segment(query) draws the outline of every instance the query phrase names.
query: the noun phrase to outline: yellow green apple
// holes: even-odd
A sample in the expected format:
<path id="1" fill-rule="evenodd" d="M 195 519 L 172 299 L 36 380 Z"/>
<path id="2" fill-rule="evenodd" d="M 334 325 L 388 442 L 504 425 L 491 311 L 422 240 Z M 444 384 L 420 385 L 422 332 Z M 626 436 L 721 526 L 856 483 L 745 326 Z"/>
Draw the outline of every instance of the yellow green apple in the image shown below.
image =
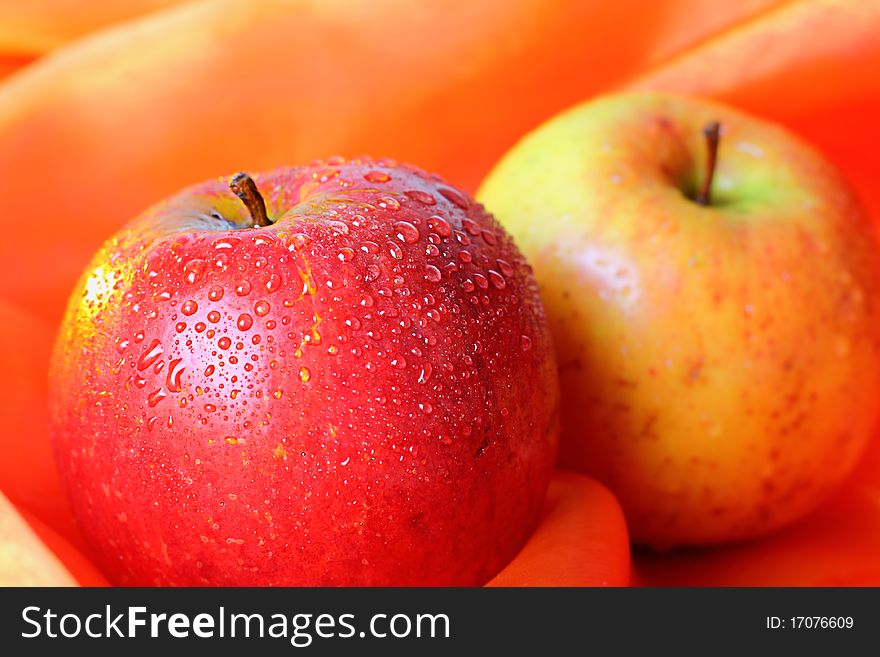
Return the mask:
<path id="1" fill-rule="evenodd" d="M 878 248 L 873 226 L 841 176 L 819 153 L 783 128 L 716 103 L 662 94 L 628 94 L 599 98 L 565 112 L 528 135 L 499 162 L 478 191 L 478 198 L 505 224 L 535 269 L 556 349 L 562 394 L 561 465 L 596 476 L 620 496 L 635 540 L 657 547 L 709 544 L 757 536 L 795 520 L 817 505 L 851 468 L 875 428 L 880 406 L 880 350 L 878 346 Z"/>

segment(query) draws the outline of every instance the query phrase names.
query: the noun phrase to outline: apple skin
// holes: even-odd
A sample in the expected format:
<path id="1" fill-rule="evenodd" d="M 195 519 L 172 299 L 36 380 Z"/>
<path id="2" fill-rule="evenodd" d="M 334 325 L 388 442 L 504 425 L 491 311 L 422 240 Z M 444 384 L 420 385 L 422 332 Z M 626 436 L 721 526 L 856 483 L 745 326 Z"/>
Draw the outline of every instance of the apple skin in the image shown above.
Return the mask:
<path id="1" fill-rule="evenodd" d="M 493 577 L 516 553 L 536 524 L 556 457 L 558 429 L 558 384 L 551 340 L 532 271 L 502 227 L 473 200 L 421 170 L 387 161 L 334 159 L 254 176 L 275 224 L 257 228 L 222 178 L 192 187 L 146 212 L 103 245 L 73 293 L 54 351 L 50 374 L 51 437 L 74 511 L 111 581 L 127 585 L 478 585 Z"/>
<path id="2" fill-rule="evenodd" d="M 660 548 L 718 543 L 761 535 L 796 519 L 815 507 L 850 470 L 877 424 L 880 383 L 877 293 L 879 270 L 875 230 L 842 178 L 818 153 L 781 128 L 723 106 L 690 98 L 651 93 L 602 97 L 567 111 L 525 137 L 494 168 L 476 195 L 505 225 L 535 269 L 556 348 L 562 394 L 560 464 L 597 477 L 621 498 L 634 540 Z M 707 149 L 702 131 L 710 121 L 721 121 L 722 135 L 710 206 L 692 201 L 704 176 Z"/>

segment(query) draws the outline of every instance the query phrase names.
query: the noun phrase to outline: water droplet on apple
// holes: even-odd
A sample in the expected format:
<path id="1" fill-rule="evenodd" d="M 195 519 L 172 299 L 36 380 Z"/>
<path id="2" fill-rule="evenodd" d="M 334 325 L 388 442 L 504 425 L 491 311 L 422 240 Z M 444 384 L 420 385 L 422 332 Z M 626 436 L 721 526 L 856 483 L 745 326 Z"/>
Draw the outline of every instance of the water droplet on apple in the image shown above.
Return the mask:
<path id="1" fill-rule="evenodd" d="M 209 300 L 215 302 L 221 300 L 224 294 L 224 288 L 215 285 L 210 288 L 208 295 Z"/>
<path id="2" fill-rule="evenodd" d="M 377 170 L 373 170 L 364 174 L 364 179 L 369 182 L 374 183 L 382 183 L 387 182 L 392 178 L 389 174 L 385 172 Z"/>
<path id="3" fill-rule="evenodd" d="M 495 234 L 491 231 L 487 229 L 482 229 L 481 235 L 484 241 L 488 244 L 492 246 L 496 245 L 497 241 Z"/>
<path id="4" fill-rule="evenodd" d="M 469 251 L 463 250 L 459 252 L 458 256 L 461 261 L 465 263 L 472 263 L 472 255 Z"/>
<path id="5" fill-rule="evenodd" d="M 150 407 L 154 407 L 166 397 L 167 393 L 161 387 L 148 395 L 148 404 Z"/>
<path id="6" fill-rule="evenodd" d="M 433 369 L 430 363 L 425 363 L 422 367 L 418 379 L 418 384 L 425 384 L 430 378 L 432 374 Z"/>
<path id="7" fill-rule="evenodd" d="M 394 224 L 394 229 L 398 239 L 408 244 L 412 244 L 418 241 L 420 237 L 420 234 L 418 230 L 412 223 L 405 221 L 399 221 Z"/>
<path id="8" fill-rule="evenodd" d="M 476 222 L 469 218 L 464 218 L 462 221 L 462 225 L 466 232 L 473 236 L 479 236 L 481 233 L 481 228 Z"/>
<path id="9" fill-rule="evenodd" d="M 215 257 L 213 263 L 215 267 L 221 270 L 224 270 L 228 267 L 230 259 L 228 253 L 221 253 Z"/>
<path id="10" fill-rule="evenodd" d="M 369 264 L 366 269 L 365 280 L 368 282 L 377 280 L 381 276 L 381 271 L 379 267 L 374 264 Z"/>
<path id="11" fill-rule="evenodd" d="M 219 250 L 224 249 L 230 249 L 241 242 L 240 238 L 233 236 L 229 236 L 216 240 L 213 244 L 214 248 Z"/>
<path id="12" fill-rule="evenodd" d="M 429 243 L 426 247 L 425 254 L 430 257 L 435 257 L 440 255 L 440 250 L 436 245 Z"/>
<path id="13" fill-rule="evenodd" d="M 430 282 L 437 283 L 441 281 L 442 275 L 439 269 L 433 265 L 427 265 L 425 268 L 425 279 Z"/>
<path id="14" fill-rule="evenodd" d="M 183 269 L 187 282 L 191 284 L 197 283 L 202 277 L 204 273 L 206 264 L 204 260 L 200 259 L 193 259 L 186 263 Z"/>
<path id="15" fill-rule="evenodd" d="M 431 414 L 433 411 L 433 407 L 430 403 L 426 402 L 420 402 L 418 405 L 421 411 L 426 414 Z"/>
<path id="16" fill-rule="evenodd" d="M 403 252 L 399 244 L 392 242 L 388 242 L 387 244 L 390 255 L 395 259 L 400 260 L 403 258 Z"/>
<path id="17" fill-rule="evenodd" d="M 211 323 L 218 323 L 221 318 L 221 314 L 218 310 L 213 310 L 208 313 L 207 318 Z"/>
<path id="18" fill-rule="evenodd" d="M 171 392 L 180 392 L 182 388 L 182 375 L 185 369 L 185 367 L 181 364 L 183 359 L 181 358 L 172 360 L 169 364 L 169 369 L 166 380 L 166 387 Z"/>
<path id="19" fill-rule="evenodd" d="M 450 236 L 452 232 L 451 226 L 449 224 L 445 219 L 437 215 L 435 215 L 428 218 L 427 223 L 428 228 L 436 233 L 440 236 L 445 238 Z"/>
<path id="20" fill-rule="evenodd" d="M 237 438 L 233 436 L 228 436 L 224 437 L 224 442 L 228 445 L 236 445 L 238 442 Z"/>
<path id="21" fill-rule="evenodd" d="M 209 377 L 213 374 L 215 370 L 215 366 L 213 365 L 208 365 L 205 370 L 204 373 L 205 376 Z"/>
<path id="22" fill-rule="evenodd" d="M 301 367 L 299 371 L 299 377 L 301 382 L 305 383 L 309 381 L 311 376 L 311 373 L 309 369 L 305 367 Z"/>
<path id="23" fill-rule="evenodd" d="M 154 363 L 162 355 L 163 351 L 162 345 L 158 339 L 153 339 L 139 359 L 137 365 L 137 369 L 142 371 Z"/>
<path id="24" fill-rule="evenodd" d="M 223 350 L 229 349 L 231 345 L 231 339 L 226 336 L 222 336 L 218 341 L 218 347 Z"/>
<path id="25" fill-rule="evenodd" d="M 496 263 L 500 271 L 503 276 L 508 277 L 512 276 L 513 272 L 513 268 L 511 264 L 505 260 L 501 259 L 497 259 Z"/>
<path id="26" fill-rule="evenodd" d="M 254 311 L 258 316 L 262 317 L 268 314 L 271 308 L 270 304 L 264 300 L 260 300 L 255 303 L 254 307 Z"/>
<path id="27" fill-rule="evenodd" d="M 312 177 L 317 180 L 321 182 L 325 182 L 338 176 L 340 172 L 338 169 L 328 167 L 319 170 L 312 173 Z"/>
<path id="28" fill-rule="evenodd" d="M 497 289 L 504 289 L 506 286 L 506 282 L 503 276 L 499 273 L 494 270 L 488 270 L 487 272 L 489 280 L 493 286 Z"/>
<path id="29" fill-rule="evenodd" d="M 175 324 L 175 330 L 177 333 L 181 333 L 185 330 L 187 326 L 185 322 L 179 322 Z"/>
<path id="30" fill-rule="evenodd" d="M 530 337 L 522 334 L 521 339 L 521 349 L 524 351 L 529 351 L 532 346 L 532 342 Z"/>
<path id="31" fill-rule="evenodd" d="M 305 247 L 312 241 L 311 237 L 303 233 L 296 233 L 291 236 L 291 243 L 287 250 L 297 251 Z"/>
<path id="32" fill-rule="evenodd" d="M 265 287 L 268 293 L 272 293 L 280 288 L 282 281 L 281 276 L 276 273 L 272 273 L 268 278 L 265 284 Z"/>
<path id="33" fill-rule="evenodd" d="M 253 318 L 248 313 L 243 313 L 238 317 L 237 324 L 238 329 L 242 331 L 247 331 L 252 327 L 253 323 Z"/>
<path id="34" fill-rule="evenodd" d="M 472 277 L 474 282 L 479 288 L 483 289 L 487 289 L 489 284 L 488 279 L 480 273 L 474 273 Z"/>
<path id="35" fill-rule="evenodd" d="M 348 225 L 344 223 L 339 221 L 332 221 L 326 221 L 325 224 L 328 227 L 335 233 L 339 235 L 346 235 L 349 233 L 349 229 Z"/>
<path id="36" fill-rule="evenodd" d="M 246 280 L 242 280 L 235 286 L 235 291 L 238 296 L 247 296 L 251 290 L 251 286 L 250 282 Z"/>
<path id="37" fill-rule="evenodd" d="M 409 190 L 404 193 L 407 197 L 425 205 L 431 206 L 436 205 L 436 198 L 430 193 L 420 190 Z"/>
<path id="38" fill-rule="evenodd" d="M 461 194 L 454 190 L 446 187 L 440 187 L 439 190 L 440 194 L 457 206 L 463 209 L 467 209 L 469 205 L 466 199 Z"/>
<path id="39" fill-rule="evenodd" d="M 198 303 L 192 300 L 188 300 L 183 303 L 181 307 L 181 311 L 184 315 L 189 316 L 193 315 L 198 309 Z"/>
<path id="40" fill-rule="evenodd" d="M 397 198 L 390 196 L 385 196 L 380 198 L 378 203 L 376 205 L 380 208 L 386 209 L 390 211 L 396 212 L 400 209 L 401 205 Z"/>
<path id="41" fill-rule="evenodd" d="M 355 251 L 348 247 L 344 247 L 338 250 L 337 258 L 342 262 L 350 262 L 354 259 Z"/>

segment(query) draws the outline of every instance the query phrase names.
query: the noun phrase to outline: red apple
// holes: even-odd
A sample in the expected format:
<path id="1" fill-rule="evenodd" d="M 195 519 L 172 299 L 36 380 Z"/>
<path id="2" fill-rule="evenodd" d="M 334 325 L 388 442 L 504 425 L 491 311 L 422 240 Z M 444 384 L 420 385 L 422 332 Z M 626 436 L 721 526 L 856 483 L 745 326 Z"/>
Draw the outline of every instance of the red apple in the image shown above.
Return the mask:
<path id="1" fill-rule="evenodd" d="M 55 349 L 51 369 L 51 435 L 74 511 L 113 582 L 131 585 L 476 585 L 487 581 L 517 552 L 537 520 L 556 454 L 558 390 L 551 342 L 532 272 L 507 234 L 481 206 L 432 175 L 388 161 L 335 159 L 233 180 L 234 197 L 223 178 L 197 185 L 147 211 L 102 246 L 74 291 Z"/>

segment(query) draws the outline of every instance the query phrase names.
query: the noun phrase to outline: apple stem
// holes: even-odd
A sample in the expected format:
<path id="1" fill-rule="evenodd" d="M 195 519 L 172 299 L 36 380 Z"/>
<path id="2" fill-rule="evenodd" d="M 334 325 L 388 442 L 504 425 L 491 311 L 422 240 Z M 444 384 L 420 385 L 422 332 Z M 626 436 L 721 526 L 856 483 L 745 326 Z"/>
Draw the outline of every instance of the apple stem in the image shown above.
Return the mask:
<path id="1" fill-rule="evenodd" d="M 718 149 L 720 138 L 720 122 L 714 121 L 707 124 L 703 129 L 703 133 L 706 139 L 707 149 L 707 154 L 706 175 L 701 189 L 695 200 L 698 204 L 706 206 L 710 204 L 711 191 L 711 187 L 713 180 L 716 166 Z"/>
<path id="2" fill-rule="evenodd" d="M 229 188 L 242 202 L 249 211 L 254 227 L 266 227 L 272 225 L 268 217 L 264 200 L 255 183 L 249 175 L 243 172 L 238 172 L 231 179 L 229 183 Z"/>

